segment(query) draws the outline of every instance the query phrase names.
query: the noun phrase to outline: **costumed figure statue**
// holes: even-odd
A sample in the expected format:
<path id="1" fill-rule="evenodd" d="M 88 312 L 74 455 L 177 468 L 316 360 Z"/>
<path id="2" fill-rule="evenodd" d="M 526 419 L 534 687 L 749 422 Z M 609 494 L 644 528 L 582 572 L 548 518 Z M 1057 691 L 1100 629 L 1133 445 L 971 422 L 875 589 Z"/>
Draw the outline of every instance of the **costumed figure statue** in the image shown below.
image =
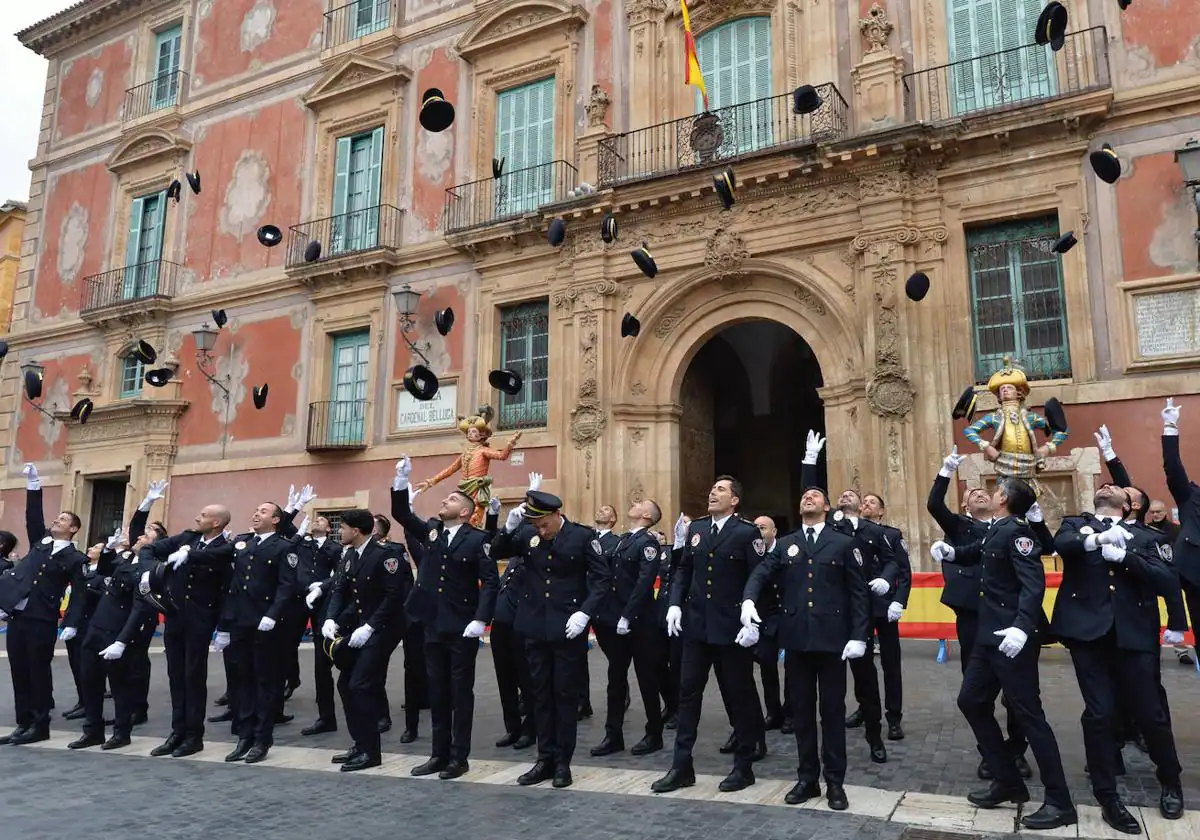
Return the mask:
<path id="1" fill-rule="evenodd" d="M 417 490 L 424 491 L 438 484 L 461 470 L 461 477 L 457 489 L 473 499 L 477 505 L 469 524 L 481 528 L 491 496 L 492 479 L 489 473 L 491 460 L 508 460 L 514 447 L 522 435 L 518 431 L 503 449 L 492 449 L 487 444 L 492 432 L 489 424 L 494 415 L 490 405 L 480 405 L 475 415 L 459 418 L 458 428 L 466 437 L 461 454 L 449 465 L 435 476 L 416 485 Z"/>

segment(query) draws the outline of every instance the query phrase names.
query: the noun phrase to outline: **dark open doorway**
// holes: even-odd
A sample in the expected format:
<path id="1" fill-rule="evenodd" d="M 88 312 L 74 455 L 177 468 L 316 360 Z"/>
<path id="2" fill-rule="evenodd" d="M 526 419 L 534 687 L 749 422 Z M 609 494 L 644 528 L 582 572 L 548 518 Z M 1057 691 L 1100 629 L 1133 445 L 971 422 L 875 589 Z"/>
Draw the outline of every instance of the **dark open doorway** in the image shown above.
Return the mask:
<path id="1" fill-rule="evenodd" d="M 85 547 L 106 541 L 118 527 L 127 527 L 124 518 L 124 507 L 128 477 L 91 478 L 91 507 L 87 542 Z"/>

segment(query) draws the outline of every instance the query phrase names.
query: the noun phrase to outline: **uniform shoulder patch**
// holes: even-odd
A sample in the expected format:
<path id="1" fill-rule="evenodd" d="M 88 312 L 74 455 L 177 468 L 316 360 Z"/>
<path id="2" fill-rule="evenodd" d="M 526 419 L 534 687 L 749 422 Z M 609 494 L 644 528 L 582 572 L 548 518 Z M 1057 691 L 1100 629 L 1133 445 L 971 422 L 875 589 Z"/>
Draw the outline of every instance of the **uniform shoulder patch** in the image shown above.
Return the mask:
<path id="1" fill-rule="evenodd" d="M 536 548 L 540 543 L 540 536 L 534 535 L 529 542 L 529 548 Z"/>
<path id="2" fill-rule="evenodd" d="M 490 543 L 484 542 L 483 546 L 483 550 L 485 557 L 490 557 Z"/>
<path id="3" fill-rule="evenodd" d="M 1089 525 L 1085 525 L 1079 529 L 1079 533 L 1085 535 L 1090 535 L 1095 533 L 1094 529 Z"/>
<path id="4" fill-rule="evenodd" d="M 757 539 L 753 541 L 753 547 L 755 551 L 760 557 L 764 555 L 766 550 L 764 541 L 761 539 Z"/>
<path id="5" fill-rule="evenodd" d="M 799 546 L 794 543 L 790 545 L 787 551 L 787 555 L 790 557 L 794 557 L 798 555 L 800 551 Z"/>
<path id="6" fill-rule="evenodd" d="M 240 540 L 234 544 L 235 550 L 240 551 L 246 549 L 246 542 Z"/>
<path id="7" fill-rule="evenodd" d="M 1034 542 L 1031 538 L 1022 536 L 1015 539 L 1014 546 L 1021 555 L 1027 557 L 1031 555 L 1034 549 Z"/>
<path id="8" fill-rule="evenodd" d="M 346 573 L 350 573 L 352 561 L 348 558 L 345 563 L 344 570 Z"/>
<path id="9" fill-rule="evenodd" d="M 861 550 L 857 547 L 853 547 L 852 553 L 858 565 L 858 566 L 862 567 L 864 564 L 864 559 Z"/>
<path id="10" fill-rule="evenodd" d="M 1173 563 L 1173 549 L 1171 545 L 1167 543 L 1163 543 L 1158 546 L 1158 553 L 1160 557 L 1165 563 Z"/>
<path id="11" fill-rule="evenodd" d="M 701 537 L 699 533 L 694 533 L 690 541 L 690 545 L 693 547 L 697 547 L 700 543 Z"/>
<path id="12" fill-rule="evenodd" d="M 45 536 L 41 541 L 42 545 L 47 545 L 53 543 L 53 537 L 49 536 Z"/>
<path id="13" fill-rule="evenodd" d="M 601 544 L 598 539 L 593 539 L 590 544 L 591 547 L 594 552 L 601 555 L 604 553 Z"/>
<path id="14" fill-rule="evenodd" d="M 428 536 L 428 540 L 432 542 L 437 540 L 439 535 L 438 530 L 435 528 L 430 530 Z"/>
<path id="15" fill-rule="evenodd" d="M 298 565 L 298 555 L 295 553 L 289 553 L 286 558 L 288 565 L 292 568 L 296 568 Z"/>
<path id="16" fill-rule="evenodd" d="M 150 593 L 150 585 L 148 580 L 141 580 L 139 583 L 138 590 L 141 595 L 146 595 Z"/>
<path id="17" fill-rule="evenodd" d="M 833 521 L 839 522 L 843 520 L 845 514 L 841 510 L 837 510 L 833 515 Z"/>
<path id="18" fill-rule="evenodd" d="M 394 557 L 389 557 L 385 559 L 383 564 L 386 571 L 391 574 L 395 574 L 397 572 L 399 565 L 398 559 Z"/>
<path id="19" fill-rule="evenodd" d="M 653 546 L 646 546 L 643 550 L 643 555 L 646 561 L 654 561 L 658 555 L 658 550 Z"/>

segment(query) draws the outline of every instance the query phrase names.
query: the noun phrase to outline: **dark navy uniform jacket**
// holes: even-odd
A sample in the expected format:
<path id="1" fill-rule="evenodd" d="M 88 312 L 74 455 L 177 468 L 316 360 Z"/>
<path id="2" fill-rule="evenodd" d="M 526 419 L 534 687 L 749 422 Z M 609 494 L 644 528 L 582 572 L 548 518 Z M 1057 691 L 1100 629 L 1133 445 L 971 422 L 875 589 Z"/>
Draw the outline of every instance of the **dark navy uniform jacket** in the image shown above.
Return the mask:
<path id="1" fill-rule="evenodd" d="M 1010 516 L 995 520 L 983 538 L 961 546 L 956 546 L 956 561 L 963 565 L 977 565 L 979 569 L 980 603 L 977 643 L 987 647 L 998 647 L 1002 639 L 996 632 L 1014 626 L 1025 632 L 1030 643 L 1045 644 L 1049 642 L 1049 625 L 1043 609 L 1045 577 L 1038 540 L 1026 520 Z"/>
<path id="2" fill-rule="evenodd" d="M 654 584 L 658 575 L 660 544 L 646 527 L 636 531 L 613 537 L 606 549 L 605 540 L 601 538 L 601 547 L 605 549 L 604 558 L 609 565 L 611 576 L 610 588 L 602 603 L 595 624 L 614 628 L 623 616 L 632 627 L 642 622 L 653 625 L 655 620 L 654 603 Z"/>
<path id="3" fill-rule="evenodd" d="M 75 592 L 81 592 L 86 588 L 85 569 L 88 564 L 87 556 L 71 543 L 55 552 L 53 538 L 49 535 L 44 522 L 41 490 L 28 490 L 26 502 L 26 524 L 30 550 L 18 565 L 0 575 L 0 609 L 11 616 L 19 614 L 22 618 L 57 623 L 62 599 L 69 584 Z"/>
<path id="4" fill-rule="evenodd" d="M 757 527 L 733 514 L 724 523 L 716 536 L 712 536 L 713 519 L 707 516 L 690 523 L 683 548 L 676 550 L 681 556 L 671 587 L 671 605 L 682 607 L 682 638 L 686 641 L 732 646 L 741 628 L 741 603 L 747 580 L 766 554 L 765 544 Z"/>

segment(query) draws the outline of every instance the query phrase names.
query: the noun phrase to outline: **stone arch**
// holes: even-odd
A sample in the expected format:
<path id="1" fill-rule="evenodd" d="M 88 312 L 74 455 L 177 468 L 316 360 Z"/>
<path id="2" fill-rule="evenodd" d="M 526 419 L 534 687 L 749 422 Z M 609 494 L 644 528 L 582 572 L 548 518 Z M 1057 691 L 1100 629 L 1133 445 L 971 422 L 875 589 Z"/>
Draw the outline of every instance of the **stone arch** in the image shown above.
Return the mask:
<path id="1" fill-rule="evenodd" d="M 508 0 L 482 16 L 456 43 L 456 52 L 468 61 L 481 52 L 498 48 L 512 41 L 528 38 L 535 33 L 548 28 L 565 25 L 569 28 L 577 28 L 587 20 L 588 14 L 581 6 L 560 0 Z"/>

